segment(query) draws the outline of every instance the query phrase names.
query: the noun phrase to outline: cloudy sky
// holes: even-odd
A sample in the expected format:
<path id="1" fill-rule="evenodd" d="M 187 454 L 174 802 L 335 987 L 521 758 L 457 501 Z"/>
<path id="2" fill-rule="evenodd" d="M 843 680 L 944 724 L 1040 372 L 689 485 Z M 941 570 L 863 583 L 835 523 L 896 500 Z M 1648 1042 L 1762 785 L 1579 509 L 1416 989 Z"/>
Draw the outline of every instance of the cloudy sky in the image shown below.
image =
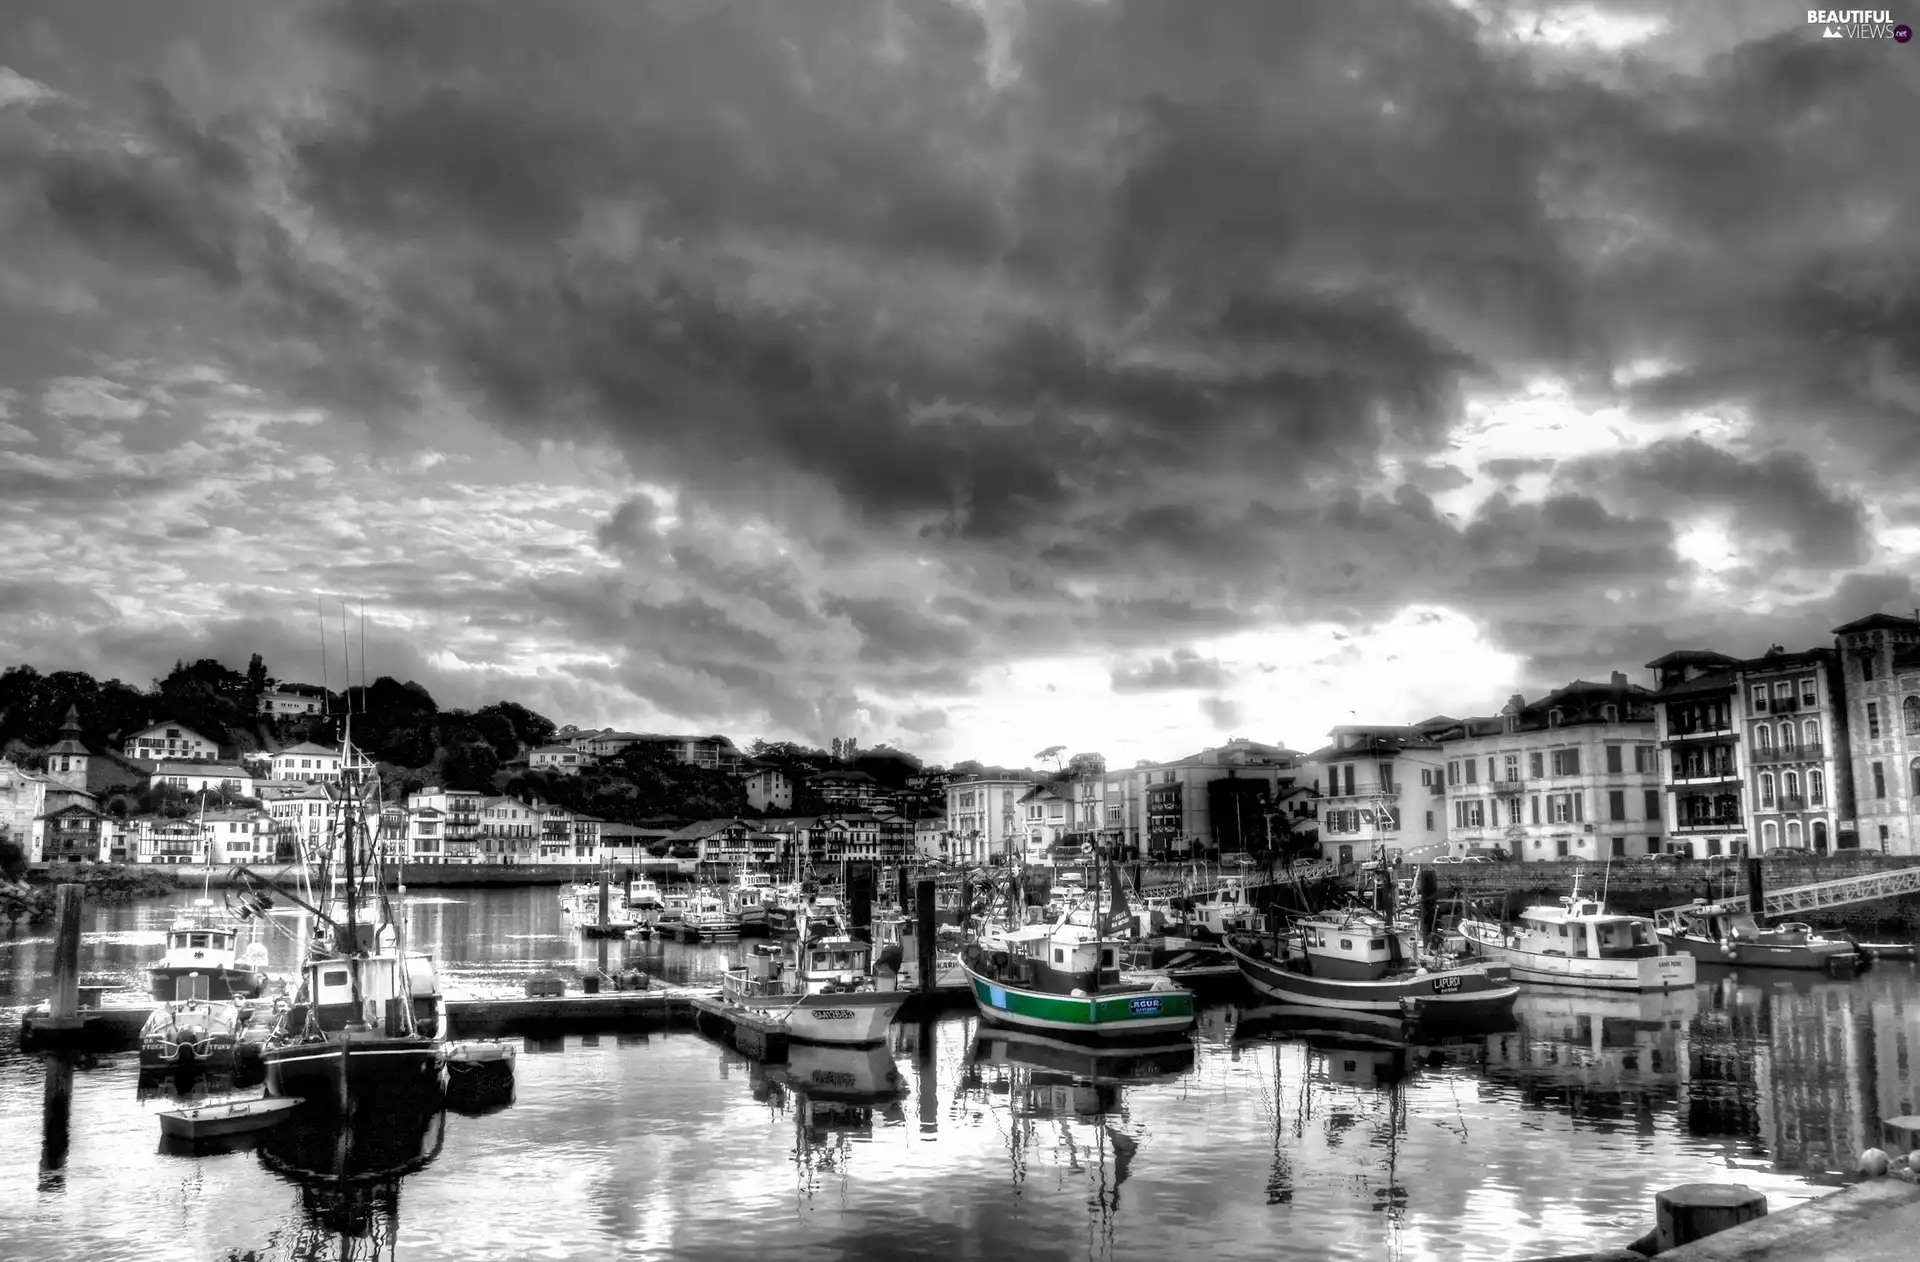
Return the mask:
<path id="1" fill-rule="evenodd" d="M 445 706 L 511 697 L 565 722 L 902 744 L 928 755 L 1022 762 L 1056 741 L 1121 760 L 1178 755 L 1237 734 L 1311 749 L 1331 724 L 1472 711 L 1694 644 L 1740 652 L 1819 643 L 1841 618 L 1920 605 L 1920 310 L 1915 309 L 1917 46 L 1822 38 L 1796 7 L 1749 2 L 1535 6 L 1144 0 L 672 0 L 10 0 L 0 51 L 0 659 L 147 681 L 182 656 L 263 654 L 280 677 L 320 681 L 318 593 L 366 601 L 370 670 L 425 682 Z"/>

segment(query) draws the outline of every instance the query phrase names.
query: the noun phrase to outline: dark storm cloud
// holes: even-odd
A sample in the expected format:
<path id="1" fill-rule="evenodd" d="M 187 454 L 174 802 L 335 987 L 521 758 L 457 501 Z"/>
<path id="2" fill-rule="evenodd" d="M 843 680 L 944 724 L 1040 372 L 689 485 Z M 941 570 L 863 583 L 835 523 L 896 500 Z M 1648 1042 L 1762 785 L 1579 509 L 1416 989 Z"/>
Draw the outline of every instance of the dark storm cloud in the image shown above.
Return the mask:
<path id="1" fill-rule="evenodd" d="M 1869 545 L 1864 507 L 1856 496 L 1831 490 L 1806 454 L 1778 451 L 1752 461 L 1692 437 L 1662 441 L 1623 455 L 1570 461 L 1563 472 L 1566 483 L 1604 488 L 1616 500 L 1649 511 L 1673 513 L 1693 509 L 1720 509 L 1732 512 L 1737 529 L 1748 535 L 1782 535 L 1793 550 L 1795 561 L 1807 567 L 1843 568 L 1865 561 Z"/>
<path id="2" fill-rule="evenodd" d="M 1120 665 L 1110 672 L 1112 690 L 1120 693 L 1223 688 L 1232 683 L 1232 673 L 1216 658 L 1204 658 L 1191 649 L 1178 649 L 1167 657 L 1136 664 Z"/>
<path id="3" fill-rule="evenodd" d="M 780 559 L 663 532 L 651 501 L 631 500 L 596 536 L 620 576 L 541 581 L 529 604 L 417 588 L 427 609 L 474 602 L 476 620 L 546 617 L 608 650 L 649 636 L 647 694 L 710 709 L 808 658 L 836 628 L 860 646 L 768 707 L 840 719 L 862 705 L 853 678 L 955 684 L 980 662 L 1036 651 L 1157 656 L 1173 644 L 1275 621 L 1376 621 L 1412 601 L 1447 601 L 1488 622 L 1498 642 L 1554 663 L 1651 607 L 1674 615 L 1674 519 L 1686 509 L 1718 511 L 1787 552 L 1760 565 L 1833 571 L 1867 556 L 1860 500 L 1792 450 L 1894 482 L 1913 468 L 1920 375 L 1911 233 L 1920 177 L 1902 162 L 1917 75 L 1891 48 L 1838 57 L 1797 28 L 1684 67 L 1632 54 L 1590 77 L 1576 54 L 1490 40 L 1454 6 L 1147 0 L 1032 5 L 994 19 L 947 2 L 681 5 L 605 0 L 345 0 L 293 32 L 282 62 L 258 40 L 233 43 L 202 89 L 285 71 L 298 115 L 237 94 L 210 110 L 174 88 L 134 96 L 142 145 L 104 145 L 54 127 L 8 131 L 28 159 L 3 178 L 62 240 L 144 276 L 193 281 L 212 347 L 248 379 L 379 420 L 440 389 L 508 436 L 613 441 L 635 475 L 783 539 Z M 1496 480 L 1552 470 L 1559 494 L 1536 506 L 1495 499 L 1456 523 L 1433 505 L 1466 476 L 1443 460 L 1464 389 L 1502 390 L 1543 373 L 1646 413 L 1738 404 L 1754 422 L 1748 455 L 1687 440 L 1568 465 L 1508 456 L 1478 470 Z M 43 20 L 116 66 L 139 41 L 56 4 Z M 928 564 L 910 600 L 873 577 L 906 556 Z M 232 7 L 196 39 L 213 50 L 249 10 Z M 1380 494 L 1380 457 L 1395 459 L 1404 484 Z M 1529 600 L 1568 616 L 1525 618 Z"/>
<path id="4" fill-rule="evenodd" d="M 1221 731 L 1230 731 L 1239 725 L 1243 717 L 1243 708 L 1235 702 L 1222 698 L 1209 697 L 1200 699 L 1199 706 L 1201 712 L 1212 726 Z"/>

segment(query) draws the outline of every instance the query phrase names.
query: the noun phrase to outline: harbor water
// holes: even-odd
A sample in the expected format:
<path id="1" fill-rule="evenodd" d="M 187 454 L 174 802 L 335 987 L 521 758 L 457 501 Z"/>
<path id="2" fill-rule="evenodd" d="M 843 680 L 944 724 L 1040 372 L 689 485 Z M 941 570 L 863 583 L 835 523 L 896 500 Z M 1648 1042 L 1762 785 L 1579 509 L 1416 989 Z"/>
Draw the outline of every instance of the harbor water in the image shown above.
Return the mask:
<path id="1" fill-rule="evenodd" d="M 345 1137 L 274 1133 L 209 1154 L 180 1154 L 160 1142 L 155 1100 L 140 1098 L 133 1052 L 64 1062 L 18 1053 L 19 1013 L 48 988 L 51 934 L 23 929 L 0 945 L 0 1259 L 183 1259 L 768 1258 L 1523 1258 L 1626 1243 L 1650 1227 L 1653 1193 L 1689 1181 L 1741 1181 L 1764 1192 L 1775 1211 L 1846 1181 L 1858 1151 L 1877 1143 L 1881 1118 L 1915 1113 L 1920 990 L 1912 964 L 1882 964 L 1856 980 L 1706 969 L 1695 990 L 1664 996 L 1523 993 L 1514 1029 L 1468 1039 L 1407 1044 L 1370 1030 L 1220 1002 L 1206 1008 L 1191 1048 L 1112 1058 L 982 1032 L 970 1012 L 894 1028 L 891 1046 L 866 1052 L 796 1048 L 788 1066 L 761 1067 L 692 1033 L 564 1038 L 525 1047 L 512 1106 L 483 1115 L 359 1118 Z M 408 907 L 410 939 L 438 954 L 450 995 L 518 994 L 532 973 L 597 966 L 600 947 L 566 932 L 553 889 L 438 891 Z M 81 969 L 138 988 L 182 899 L 92 910 Z M 665 982 L 709 982 L 741 948 L 614 942 L 608 965 L 636 965 Z M 281 970 L 295 957 L 300 917 L 275 913 L 271 953 Z M 49 1125 L 48 1101 L 71 1081 L 67 1126 Z"/>

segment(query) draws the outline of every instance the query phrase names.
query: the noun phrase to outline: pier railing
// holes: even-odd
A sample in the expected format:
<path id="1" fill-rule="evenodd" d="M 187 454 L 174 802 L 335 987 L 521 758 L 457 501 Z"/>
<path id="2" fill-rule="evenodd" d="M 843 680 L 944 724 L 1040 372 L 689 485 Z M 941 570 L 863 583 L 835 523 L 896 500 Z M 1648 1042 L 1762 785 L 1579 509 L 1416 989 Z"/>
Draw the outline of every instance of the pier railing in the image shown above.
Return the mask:
<path id="1" fill-rule="evenodd" d="M 1920 892 L 1920 866 L 1916 866 L 1769 891 L 1765 895 L 1764 915 L 1771 918 Z M 1750 901 L 1746 895 L 1716 900 L 1716 905 L 1731 910 L 1748 910 Z M 1665 912 L 1686 911 L 1687 906 L 1661 909 Z"/>

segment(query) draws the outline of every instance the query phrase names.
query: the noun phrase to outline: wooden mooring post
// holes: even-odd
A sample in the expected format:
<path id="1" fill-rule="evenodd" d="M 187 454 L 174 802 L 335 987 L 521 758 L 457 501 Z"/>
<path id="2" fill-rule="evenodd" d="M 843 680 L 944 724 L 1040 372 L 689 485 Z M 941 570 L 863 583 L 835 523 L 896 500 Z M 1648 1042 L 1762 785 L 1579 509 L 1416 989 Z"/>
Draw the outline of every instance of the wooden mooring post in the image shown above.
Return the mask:
<path id="1" fill-rule="evenodd" d="M 935 897 L 936 883 L 930 879 L 922 879 L 915 887 L 915 939 L 920 991 L 931 994 L 936 983 L 936 942 L 937 934 Z"/>
<path id="2" fill-rule="evenodd" d="M 55 922 L 52 990 L 48 1003 L 48 1021 L 45 1028 L 54 1029 L 80 1028 L 81 1020 L 79 1009 L 79 956 L 83 902 L 83 887 L 73 882 L 57 886 L 55 900 Z"/>
<path id="3" fill-rule="evenodd" d="M 1655 1241 L 1657 1252 L 1665 1252 L 1768 1214 L 1765 1195 L 1745 1185 L 1713 1183 L 1692 1183 L 1672 1188 L 1655 1195 Z"/>

